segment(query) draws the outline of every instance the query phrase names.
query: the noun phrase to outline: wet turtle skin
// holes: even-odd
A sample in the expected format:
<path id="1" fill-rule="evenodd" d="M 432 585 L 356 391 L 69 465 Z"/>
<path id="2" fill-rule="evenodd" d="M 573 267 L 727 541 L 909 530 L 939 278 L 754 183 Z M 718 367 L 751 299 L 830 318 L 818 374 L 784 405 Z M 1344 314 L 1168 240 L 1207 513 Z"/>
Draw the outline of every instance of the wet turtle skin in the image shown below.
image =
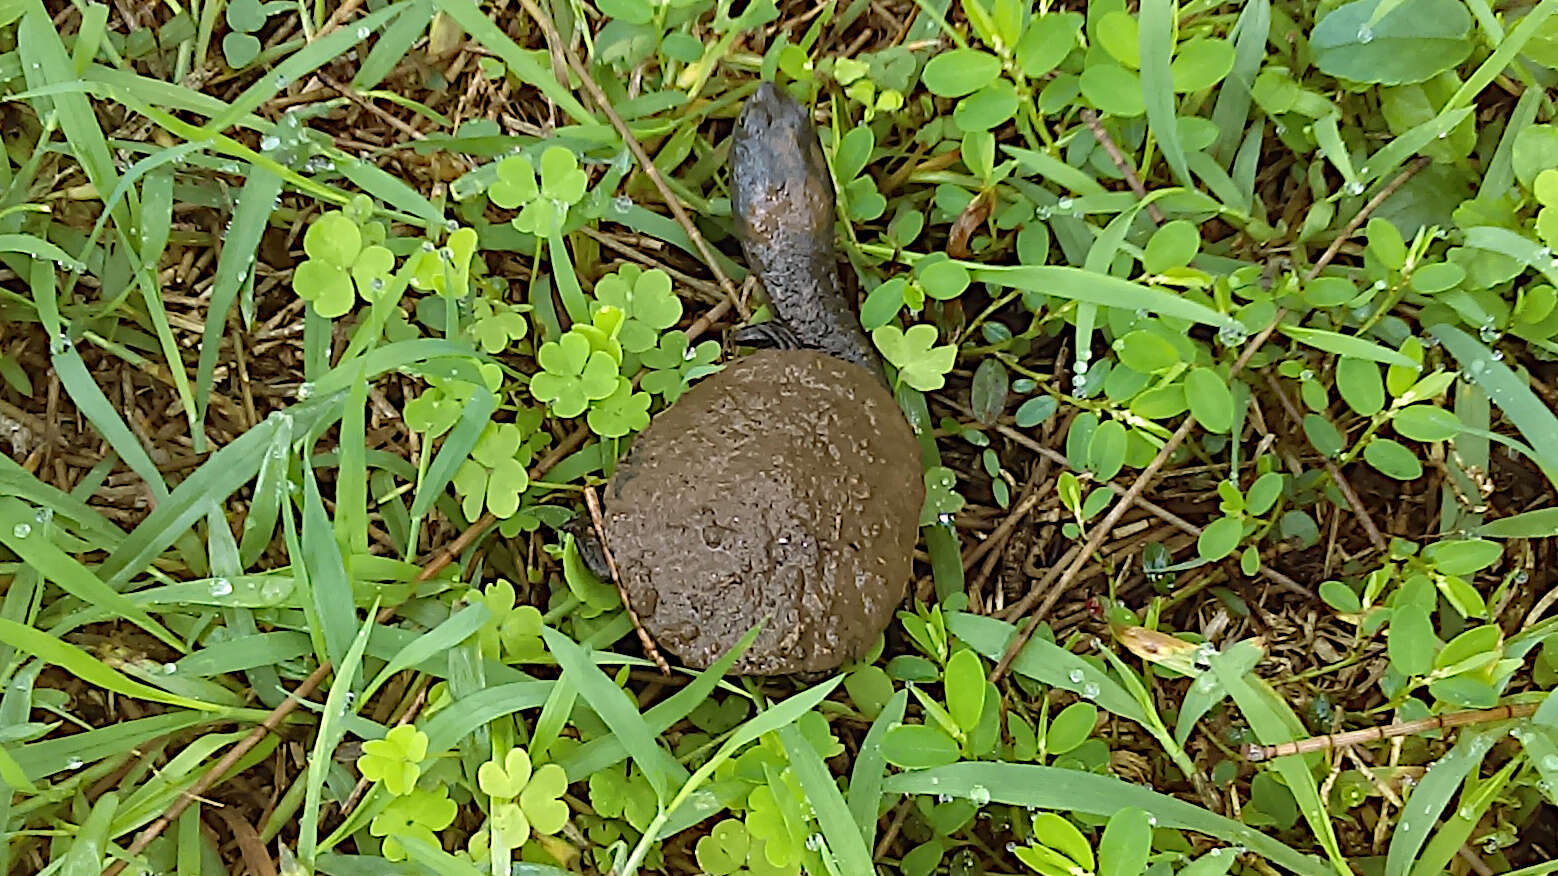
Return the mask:
<path id="1" fill-rule="evenodd" d="M 776 333 L 796 341 L 738 359 L 694 386 L 638 436 L 603 495 L 604 530 L 624 588 L 640 622 L 661 647 L 694 668 L 705 667 L 730 650 L 759 621 L 763 631 L 731 671 L 765 675 L 822 672 L 858 658 L 873 644 L 906 594 L 924 491 L 917 442 L 882 376 L 881 366 L 838 282 L 833 241 L 834 192 L 810 118 L 791 98 L 765 82 L 745 105 L 732 142 L 732 207 L 745 255 L 768 294 L 777 318 Z"/>

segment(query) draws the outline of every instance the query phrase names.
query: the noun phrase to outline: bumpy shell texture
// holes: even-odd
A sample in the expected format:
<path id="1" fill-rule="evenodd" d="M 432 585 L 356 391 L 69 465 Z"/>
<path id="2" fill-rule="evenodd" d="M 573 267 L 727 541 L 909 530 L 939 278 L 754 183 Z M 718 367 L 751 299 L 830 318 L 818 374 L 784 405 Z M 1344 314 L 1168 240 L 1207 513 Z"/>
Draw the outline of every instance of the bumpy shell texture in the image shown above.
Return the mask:
<path id="1" fill-rule="evenodd" d="M 893 396 L 867 369 L 815 351 L 764 351 L 738 360 L 695 386 L 640 435 L 606 491 L 604 514 L 608 541 L 631 604 L 657 643 L 692 667 L 703 668 L 728 651 L 752 625 L 766 621 L 757 641 L 732 669 L 742 674 L 781 674 L 830 670 L 861 656 L 883 630 L 905 594 L 924 491 L 916 441 Z"/>

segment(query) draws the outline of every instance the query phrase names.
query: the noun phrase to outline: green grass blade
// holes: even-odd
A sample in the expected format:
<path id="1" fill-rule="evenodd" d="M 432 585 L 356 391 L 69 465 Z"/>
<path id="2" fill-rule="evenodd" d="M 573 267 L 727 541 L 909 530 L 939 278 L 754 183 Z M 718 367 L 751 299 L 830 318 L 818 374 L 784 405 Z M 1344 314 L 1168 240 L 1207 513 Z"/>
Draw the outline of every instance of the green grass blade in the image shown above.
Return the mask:
<path id="1" fill-rule="evenodd" d="M 228 316 L 242 286 L 254 269 L 258 247 L 283 185 L 280 177 L 260 167 L 250 166 L 226 232 L 218 260 L 207 310 L 194 386 L 197 403 L 197 423 L 204 423 L 214 379 L 215 368 L 228 322 Z"/>
<path id="2" fill-rule="evenodd" d="M 1430 331 L 1458 361 L 1464 369 L 1463 374 L 1483 390 L 1526 439 L 1537 455 L 1536 460 L 1550 481 L 1558 485 L 1558 451 L 1550 437 L 1558 434 L 1558 416 L 1503 362 L 1495 358 L 1488 348 L 1458 328 L 1445 324 L 1429 326 Z"/>
<path id="3" fill-rule="evenodd" d="M 67 518 L 78 526 L 82 535 L 91 538 L 99 548 L 111 550 L 126 538 L 124 532 L 79 498 L 40 481 L 17 463 L 7 454 L 0 454 L 0 494 L 16 497 L 31 504 L 50 509 L 56 516 L 55 524 L 60 524 L 60 517 Z"/>
<path id="4" fill-rule="evenodd" d="M 1244 671 L 1236 659 L 1220 653 L 1211 657 L 1211 668 L 1262 743 L 1269 745 L 1292 741 L 1306 734 L 1303 725 L 1282 700 L 1257 677 Z M 1352 876 L 1341 850 L 1328 811 L 1306 757 L 1296 755 L 1273 759 L 1269 767 L 1280 775 L 1297 802 L 1300 811 L 1341 876 Z"/>
<path id="5" fill-rule="evenodd" d="M 887 793 L 943 795 L 966 799 L 977 798 L 1017 806 L 1109 817 L 1123 808 L 1138 807 L 1154 814 L 1159 828 L 1192 830 L 1234 845 L 1240 845 L 1301 876 L 1335 876 L 1332 870 L 1319 860 L 1299 852 L 1256 829 L 1184 801 L 1117 778 L 1066 769 L 1026 764 L 962 762 L 948 766 L 893 775 L 886 783 Z"/>
<path id="6" fill-rule="evenodd" d="M 226 711 L 222 706 L 171 694 L 136 681 L 103 663 L 83 650 L 31 627 L 0 617 L 0 642 L 27 653 L 47 663 L 60 667 L 83 681 L 120 695 L 187 709 L 206 711 Z"/>
<path id="7" fill-rule="evenodd" d="M 418 486 L 411 512 L 414 517 L 423 517 L 440 497 L 460 466 L 464 464 L 496 409 L 498 399 L 483 384 L 471 384 L 474 390 L 454 428 L 447 434 L 427 470 L 426 476 Z"/>
<path id="8" fill-rule="evenodd" d="M 217 452 L 185 479 L 174 492 L 161 502 L 105 561 L 99 573 L 114 589 L 120 589 L 143 570 L 149 562 L 203 516 L 211 504 L 220 503 L 254 476 L 280 420 L 291 415 L 277 412 Z"/>
<path id="9" fill-rule="evenodd" d="M 353 86 L 360 90 L 374 89 L 395 68 L 417 40 L 425 34 L 433 14 L 433 6 L 430 0 L 412 0 L 376 40 L 373 48 L 362 63 L 352 81 Z"/>
<path id="10" fill-rule="evenodd" d="M 872 724 L 861 744 L 851 774 L 847 798 L 849 808 L 868 849 L 874 846 L 883 787 L 886 779 L 886 761 L 881 748 L 882 740 L 891 726 L 901 723 L 906 710 L 908 690 L 898 690 Z"/>
<path id="11" fill-rule="evenodd" d="M 243 91 L 224 112 L 212 118 L 202 129 L 207 136 L 217 134 L 252 113 L 283 90 L 287 86 L 348 52 L 400 12 L 407 3 L 402 0 L 370 13 L 313 41 L 278 64 L 265 76 Z"/>
<path id="12" fill-rule="evenodd" d="M 109 791 L 94 803 L 87 819 L 80 825 L 60 863 L 60 873 L 64 876 L 86 876 L 101 873 L 105 851 L 109 838 L 108 833 L 111 822 L 119 807 L 119 796 Z"/>
<path id="13" fill-rule="evenodd" d="M 1403 815 L 1392 833 L 1386 856 L 1384 876 L 1407 876 L 1443 812 L 1449 805 L 1451 799 L 1468 775 L 1476 769 L 1493 744 L 1505 736 L 1507 731 L 1501 728 L 1463 733 L 1450 751 L 1431 766 L 1415 786 L 1406 802 L 1410 815 Z"/>
<path id="14" fill-rule="evenodd" d="M 129 599 L 106 585 L 94 574 L 48 539 L 48 524 L 37 521 L 34 509 L 15 499 L 0 499 L 0 541 L 24 562 L 30 565 L 46 580 L 87 604 L 111 611 L 118 617 L 128 620 L 180 653 L 186 650 L 182 640 Z"/>
<path id="15" fill-rule="evenodd" d="M 477 602 L 457 612 L 433 629 L 419 636 L 399 651 L 384 667 L 363 691 L 362 698 L 366 700 L 386 681 L 396 673 L 419 664 L 451 649 L 478 632 L 492 616 L 485 603 Z"/>
<path id="16" fill-rule="evenodd" d="M 352 384 L 344 403 L 340 431 L 335 503 L 335 536 L 341 552 L 347 556 L 369 554 L 368 481 L 366 454 L 366 414 L 368 383 L 361 375 L 361 363 L 358 363 L 359 379 Z"/>
<path id="17" fill-rule="evenodd" d="M 1003 267 L 963 261 L 974 281 L 994 284 L 998 286 L 1036 292 L 1065 299 L 1128 310 L 1142 310 L 1220 328 L 1239 325 L 1232 318 L 1188 297 L 1075 267 L 1058 265 Z"/>
<path id="18" fill-rule="evenodd" d="M 838 872 L 865 874 L 872 873 L 872 855 L 827 765 L 796 725 L 790 724 L 779 729 L 778 736 L 789 758 L 791 766 L 815 814 L 828 850 L 834 857 Z"/>
<path id="19" fill-rule="evenodd" d="M 1011 664 L 1012 670 L 1053 687 L 1068 690 L 1093 702 L 1105 710 L 1147 727 L 1151 721 L 1134 697 L 1113 678 L 1079 656 L 1040 638 L 1031 638 Z M 947 616 L 947 628 L 956 637 L 987 658 L 998 661 L 1016 632 L 1015 626 L 994 618 L 954 611 Z"/>
<path id="20" fill-rule="evenodd" d="M 700 673 L 688 684 L 676 693 L 644 712 L 643 717 L 654 735 L 658 736 L 688 715 L 709 696 L 735 662 L 755 640 L 760 628 L 754 628 L 746 633 L 733 649 Z M 612 736 L 603 736 L 579 746 L 558 761 L 568 774 L 570 781 L 580 781 L 619 762 L 628 755 L 620 740 Z"/>
<path id="21" fill-rule="evenodd" d="M 81 262 L 50 242 L 29 234 L 12 233 L 0 235 L 0 252 L 13 252 L 27 255 L 42 261 L 53 262 L 74 270 L 84 269 L 85 265 Z"/>
<path id="22" fill-rule="evenodd" d="M 306 570 L 305 578 L 310 595 L 311 619 L 324 640 L 328 658 L 339 667 L 352 644 L 353 629 L 358 626 L 352 584 L 334 536 L 334 528 L 325 510 L 313 470 L 305 466 L 301 538 L 302 556 L 293 556 L 293 562 Z"/>
<path id="23" fill-rule="evenodd" d="M 1235 25 L 1235 62 L 1218 93 L 1211 118 L 1220 133 L 1210 150 L 1211 155 L 1223 161 L 1237 145 L 1247 126 L 1252 98 L 1251 88 L 1264 60 L 1271 19 L 1270 0 L 1249 0 L 1244 6 Z"/>
<path id="24" fill-rule="evenodd" d="M 345 732 L 345 715 L 356 712 L 349 703 L 370 633 L 375 629 L 378 605 L 377 600 L 335 666 L 335 675 L 330 687 L 316 734 L 306 775 L 307 786 L 303 811 L 300 817 L 298 836 L 298 857 L 305 867 L 312 867 L 317 845 L 317 835 L 323 787 L 327 773 L 333 764 L 332 754 Z"/>
<path id="25" fill-rule="evenodd" d="M 79 411 L 114 449 L 124 461 L 144 482 L 159 506 L 168 500 L 169 495 L 165 481 L 138 438 L 129 428 L 94 380 L 74 345 L 67 345 L 50 354 L 59 381 Z"/>
<path id="26" fill-rule="evenodd" d="M 660 802 L 667 800 L 670 783 L 687 781 L 687 771 L 656 740 L 657 735 L 645 721 L 631 698 L 605 675 L 581 646 L 549 627 L 543 626 L 542 633 L 548 648 L 556 658 L 564 673 L 568 675 L 582 697 L 618 738 L 654 788 Z"/>
<path id="27" fill-rule="evenodd" d="M 1188 188 L 1194 187 L 1180 138 L 1174 96 L 1171 67 L 1175 30 L 1175 4 L 1169 0 L 1143 0 L 1140 7 L 1139 44 L 1141 82 L 1149 127 L 1159 143 L 1164 157 L 1180 184 Z"/>
<path id="28" fill-rule="evenodd" d="M 550 100 L 576 121 L 582 124 L 600 124 L 598 120 L 582 105 L 564 85 L 557 82 L 549 65 L 542 63 L 540 59 L 546 57 L 546 51 L 531 52 L 523 49 L 470 0 L 434 0 L 437 6 L 464 29 L 474 41 L 486 47 L 504 61 L 520 82 L 534 85 Z"/>
<path id="29" fill-rule="evenodd" d="M 501 717 L 531 708 L 539 708 L 544 704 L 554 685 L 553 681 L 524 681 L 489 687 L 457 700 L 453 707 L 444 709 L 428 720 L 422 729 L 429 739 L 428 749 L 430 753 L 450 750 L 477 728 Z"/>
<path id="30" fill-rule="evenodd" d="M 1283 334 L 1309 346 L 1341 356 L 1406 367 L 1416 367 L 1416 363 L 1404 354 L 1357 336 L 1293 325 L 1283 325 L 1278 328 Z"/>
<path id="31" fill-rule="evenodd" d="M 239 636 L 214 643 L 181 658 L 176 664 L 176 675 L 200 678 L 245 671 L 264 666 L 271 666 L 304 656 L 311 651 L 311 645 L 306 634 L 292 631 L 280 631 Z"/>
<path id="32" fill-rule="evenodd" d="M 48 99 L 71 150 L 99 194 L 113 191 L 117 184 L 117 171 L 94 109 L 84 93 L 61 92 Z M 29 87 L 72 82 L 78 80 L 74 66 L 43 3 L 30 0 L 26 14 L 22 17 L 17 34 L 17 46 Z M 139 211 L 132 194 L 128 203 L 119 205 L 112 210 L 115 223 L 128 234 L 134 235 L 133 215 Z M 50 107 L 34 104 L 40 118 L 47 118 Z"/>

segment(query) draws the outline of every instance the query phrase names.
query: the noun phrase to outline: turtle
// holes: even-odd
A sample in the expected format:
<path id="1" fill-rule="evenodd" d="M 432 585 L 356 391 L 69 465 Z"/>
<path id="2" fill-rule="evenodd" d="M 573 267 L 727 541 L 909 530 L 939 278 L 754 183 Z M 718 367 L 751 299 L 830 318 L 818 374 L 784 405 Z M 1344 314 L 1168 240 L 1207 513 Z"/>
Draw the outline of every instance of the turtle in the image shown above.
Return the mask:
<path id="1" fill-rule="evenodd" d="M 748 99 L 737 120 L 730 148 L 731 211 L 744 256 L 766 291 L 774 319 L 735 331 L 738 344 L 758 348 L 693 385 L 636 438 L 602 493 L 602 530 L 628 601 L 648 635 L 688 666 L 702 669 L 728 652 L 751 627 L 764 624 L 753 644 L 731 667 L 733 674 L 812 676 L 861 658 L 875 642 L 906 595 L 924 492 L 919 444 L 884 376 L 884 370 L 838 278 L 834 240 L 835 190 L 809 112 L 773 83 L 763 82 Z M 580 526 L 580 552 L 588 566 L 609 581 L 604 555 Z"/>

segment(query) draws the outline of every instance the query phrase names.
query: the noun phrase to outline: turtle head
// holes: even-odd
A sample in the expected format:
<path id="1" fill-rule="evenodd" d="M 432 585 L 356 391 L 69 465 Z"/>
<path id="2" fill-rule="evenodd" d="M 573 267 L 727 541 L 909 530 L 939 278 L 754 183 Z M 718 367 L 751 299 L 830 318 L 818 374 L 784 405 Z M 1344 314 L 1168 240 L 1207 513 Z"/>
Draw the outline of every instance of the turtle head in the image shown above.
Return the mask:
<path id="1" fill-rule="evenodd" d="M 731 201 L 738 232 L 747 240 L 774 238 L 776 232 L 824 238 L 831 245 L 835 208 L 835 194 L 829 170 L 808 110 L 771 82 L 763 82 L 745 104 L 737 121 L 731 148 Z"/>

